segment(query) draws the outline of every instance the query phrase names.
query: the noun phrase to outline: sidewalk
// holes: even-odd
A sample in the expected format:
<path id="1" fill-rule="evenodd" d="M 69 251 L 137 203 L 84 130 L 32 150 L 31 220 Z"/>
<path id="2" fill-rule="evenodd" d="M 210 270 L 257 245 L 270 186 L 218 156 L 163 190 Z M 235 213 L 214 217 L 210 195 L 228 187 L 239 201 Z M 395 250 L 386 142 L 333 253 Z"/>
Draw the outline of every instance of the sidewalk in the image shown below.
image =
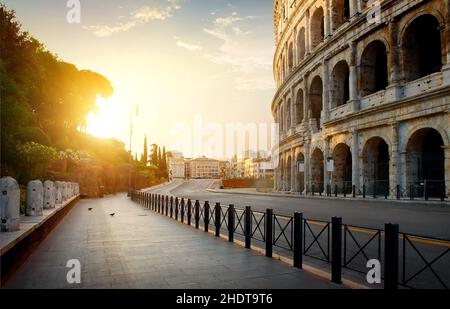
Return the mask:
<path id="1" fill-rule="evenodd" d="M 446 206 L 450 206 L 450 200 L 443 201 L 437 200 L 428 200 L 428 201 L 416 199 L 411 201 L 410 199 L 404 199 L 398 200 L 394 198 L 385 199 L 384 197 L 380 196 L 375 199 L 369 195 L 365 198 L 358 196 L 354 199 L 350 194 L 345 197 L 341 196 L 336 197 L 334 196 L 328 197 L 324 195 L 320 196 L 318 193 L 314 196 L 308 195 L 309 196 L 302 195 L 298 193 L 286 192 L 274 192 L 268 193 L 258 192 L 253 188 L 246 188 L 242 189 L 207 189 L 207 191 L 212 193 L 233 194 L 251 195 L 256 196 L 276 197 L 280 197 L 298 199 L 310 199 L 341 200 L 357 200 L 371 202 L 378 202 L 385 203 L 389 202 L 400 203 L 411 203 L 427 205 Z"/>
<path id="2" fill-rule="evenodd" d="M 8 283 L 6 288 L 179 288 L 227 288 L 231 289 L 250 288 L 267 288 L 316 289 L 339 288 L 338 286 L 276 260 L 268 258 L 257 253 L 174 221 L 169 218 L 145 210 L 128 200 L 124 194 L 99 200 L 82 200 L 55 229 L 28 260 L 22 266 Z M 69 285 L 66 280 L 67 271 L 66 264 L 69 259 L 77 259 L 81 262 L 82 272 L 80 285 Z M 92 207 L 92 211 L 87 210 Z"/>

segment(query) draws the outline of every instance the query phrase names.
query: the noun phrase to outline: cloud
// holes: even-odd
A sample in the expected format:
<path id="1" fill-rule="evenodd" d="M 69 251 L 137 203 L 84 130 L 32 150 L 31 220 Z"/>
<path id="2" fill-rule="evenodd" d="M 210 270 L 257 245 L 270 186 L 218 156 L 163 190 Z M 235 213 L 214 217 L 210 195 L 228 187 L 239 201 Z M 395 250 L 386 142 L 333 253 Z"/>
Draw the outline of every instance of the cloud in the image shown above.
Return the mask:
<path id="1" fill-rule="evenodd" d="M 177 46 L 178 46 L 182 48 L 186 49 L 192 52 L 201 50 L 202 48 L 201 46 L 193 44 L 186 43 L 182 41 L 177 41 Z"/>
<path id="2" fill-rule="evenodd" d="M 236 73 L 235 82 L 237 91 L 255 91 L 260 90 L 273 89 L 272 70 L 273 49 L 260 46 L 258 38 L 254 36 L 252 31 L 242 29 L 245 24 L 257 18 L 256 16 L 240 16 L 234 11 L 231 15 L 214 18 L 212 27 L 204 29 L 204 32 L 221 41 L 221 43 L 217 50 L 205 52 L 204 55 L 209 61 L 221 65 L 229 66 L 232 73 Z"/>
<path id="3" fill-rule="evenodd" d="M 175 11 L 181 9 L 181 0 L 164 0 L 165 5 L 159 6 L 152 6 L 146 5 L 141 7 L 135 11 L 128 17 L 128 21 L 119 23 L 113 26 L 107 25 L 98 25 L 84 26 L 83 28 L 90 31 L 95 35 L 101 37 L 107 37 L 119 32 L 126 32 L 140 24 L 147 23 L 156 20 L 162 21 L 172 17 Z M 120 19 L 124 19 L 122 16 Z"/>

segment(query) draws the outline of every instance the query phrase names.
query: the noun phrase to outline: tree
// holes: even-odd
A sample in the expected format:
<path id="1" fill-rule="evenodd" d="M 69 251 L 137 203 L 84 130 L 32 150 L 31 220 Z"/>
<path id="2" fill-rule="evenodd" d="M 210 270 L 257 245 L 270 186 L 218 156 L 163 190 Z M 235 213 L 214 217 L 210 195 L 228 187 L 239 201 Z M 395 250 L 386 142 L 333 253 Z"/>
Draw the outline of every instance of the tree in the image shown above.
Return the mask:
<path id="1" fill-rule="evenodd" d="M 152 149 L 151 160 L 152 166 L 153 164 L 156 168 L 158 165 L 158 146 L 156 144 L 152 144 Z"/>
<path id="2" fill-rule="evenodd" d="M 167 160 L 167 156 L 165 147 L 163 147 L 163 150 L 161 159 L 161 163 L 160 167 L 163 177 L 167 178 L 168 176 Z"/>
<path id="3" fill-rule="evenodd" d="M 147 138 L 145 135 L 144 140 L 144 148 L 143 153 L 141 158 L 141 162 L 145 165 L 147 165 L 147 164 L 149 160 L 148 155 Z"/>

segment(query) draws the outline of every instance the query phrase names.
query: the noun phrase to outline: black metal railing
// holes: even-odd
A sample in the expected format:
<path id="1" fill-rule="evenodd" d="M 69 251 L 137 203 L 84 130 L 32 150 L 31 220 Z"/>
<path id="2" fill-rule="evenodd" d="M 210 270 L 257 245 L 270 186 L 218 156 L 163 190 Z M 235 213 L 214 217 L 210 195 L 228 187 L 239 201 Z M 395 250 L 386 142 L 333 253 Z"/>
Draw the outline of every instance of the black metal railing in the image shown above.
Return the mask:
<path id="1" fill-rule="evenodd" d="M 131 199 L 146 208 L 192 226 L 198 229 L 203 226 L 205 232 L 213 232 L 217 237 L 224 236 L 231 242 L 235 242 L 235 236 L 243 238 L 246 248 L 250 248 L 254 245 L 265 248 L 266 256 L 272 257 L 274 247 L 280 249 L 282 254 L 288 253 L 293 256 L 293 267 L 303 268 L 303 256 L 331 264 L 332 282 L 341 283 L 342 268 L 364 274 L 368 272 L 368 261 L 376 259 L 383 265 L 382 278 L 386 289 L 396 288 L 400 285 L 409 288 L 428 288 L 432 287 L 448 289 L 450 285 L 450 240 L 427 237 L 399 232 L 399 225 L 386 224 L 384 230 L 351 225 L 342 223 L 342 219 L 334 217 L 329 221 L 315 220 L 303 217 L 303 213 L 295 213 L 292 217 L 273 213 L 273 209 L 268 209 L 264 212 L 252 210 L 249 205 L 243 210 L 232 205 L 224 206 L 217 202 L 213 207 L 207 202 L 185 198 L 135 191 L 131 192 Z"/>

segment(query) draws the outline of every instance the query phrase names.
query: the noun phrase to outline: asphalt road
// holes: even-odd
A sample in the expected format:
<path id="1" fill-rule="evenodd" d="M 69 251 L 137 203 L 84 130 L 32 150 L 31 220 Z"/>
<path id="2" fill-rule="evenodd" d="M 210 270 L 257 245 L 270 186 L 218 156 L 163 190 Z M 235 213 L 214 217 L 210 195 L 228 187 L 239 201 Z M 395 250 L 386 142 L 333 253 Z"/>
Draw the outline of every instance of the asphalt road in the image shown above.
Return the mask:
<path id="1" fill-rule="evenodd" d="M 178 181 L 150 190 L 152 192 L 177 196 L 203 201 L 209 201 L 211 205 L 219 202 L 224 205 L 234 204 L 237 208 L 245 208 L 245 206 L 251 206 L 253 210 L 264 211 L 268 208 L 272 208 L 276 214 L 291 216 L 296 212 L 303 212 L 305 218 L 328 221 L 334 216 L 343 217 L 343 223 L 353 225 L 376 229 L 384 229 L 384 223 L 391 223 L 399 224 L 401 232 L 416 234 L 431 237 L 450 239 L 450 206 L 427 205 L 419 203 L 405 203 L 364 200 L 355 201 L 350 198 L 347 200 L 319 199 L 261 196 L 254 195 L 214 193 L 205 190 L 214 182 L 210 180 L 191 180 L 189 181 Z"/>

